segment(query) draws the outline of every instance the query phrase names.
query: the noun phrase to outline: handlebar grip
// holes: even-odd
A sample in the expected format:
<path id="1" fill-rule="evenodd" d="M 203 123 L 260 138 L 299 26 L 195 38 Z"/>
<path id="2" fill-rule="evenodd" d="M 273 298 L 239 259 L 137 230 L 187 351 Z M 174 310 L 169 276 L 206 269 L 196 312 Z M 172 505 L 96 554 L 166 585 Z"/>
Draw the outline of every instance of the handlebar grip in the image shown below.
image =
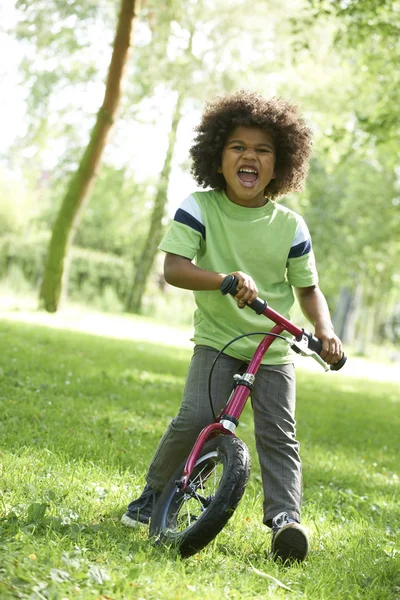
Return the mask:
<path id="1" fill-rule="evenodd" d="M 233 275 L 227 275 L 223 280 L 220 286 L 220 290 L 223 295 L 225 295 L 230 294 L 234 296 L 236 294 L 238 281 L 237 277 Z"/>
<path id="2" fill-rule="evenodd" d="M 310 333 L 304 331 L 305 334 L 308 338 L 308 346 L 311 350 L 319 355 L 321 355 L 320 354 L 322 350 L 322 343 L 319 339 L 315 337 Z"/>
<path id="3" fill-rule="evenodd" d="M 339 370 L 343 367 L 347 360 L 347 356 L 343 353 L 342 358 L 336 363 L 330 365 L 330 370 L 334 371 L 338 371 Z"/>
<path id="4" fill-rule="evenodd" d="M 246 305 L 258 314 L 262 314 L 267 307 L 267 302 L 261 299 L 262 298 L 257 298 L 253 303 Z"/>
<path id="5" fill-rule="evenodd" d="M 304 332 L 308 339 L 308 347 L 313 351 L 320 355 L 322 348 L 322 343 L 319 339 L 315 337 L 310 333 Z M 331 371 L 338 371 L 343 367 L 347 360 L 347 356 L 343 352 L 342 358 L 336 363 L 329 365 Z"/>
<path id="6" fill-rule="evenodd" d="M 232 294 L 230 295 L 235 296 L 237 292 L 237 288 L 238 280 L 236 276 L 232 275 L 229 275 L 225 277 L 220 286 L 220 290 L 223 295 Z M 267 306 L 267 302 L 259 298 L 250 304 L 246 305 L 253 310 L 258 314 L 262 314 Z"/>

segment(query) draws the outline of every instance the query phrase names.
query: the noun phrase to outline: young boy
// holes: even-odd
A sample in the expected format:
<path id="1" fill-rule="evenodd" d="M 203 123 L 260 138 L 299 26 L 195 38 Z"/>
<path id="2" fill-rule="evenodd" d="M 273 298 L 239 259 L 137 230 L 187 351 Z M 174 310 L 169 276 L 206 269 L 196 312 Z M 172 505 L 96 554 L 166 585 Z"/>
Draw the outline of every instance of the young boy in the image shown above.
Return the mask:
<path id="1" fill-rule="evenodd" d="M 194 178 L 201 185 L 212 190 L 194 193 L 185 200 L 177 211 L 172 225 L 159 247 L 166 252 L 164 274 L 169 284 L 194 291 L 197 308 L 194 317 L 194 351 L 187 378 L 181 407 L 176 418 L 172 420 L 160 442 L 147 473 L 147 483 L 141 496 L 130 504 L 121 521 L 126 525 L 148 524 L 155 504 L 165 484 L 188 455 L 199 432 L 213 420 L 208 397 L 208 379 L 210 368 L 217 353 L 232 337 L 269 327 L 251 310 L 237 311 L 261 296 L 273 308 L 287 317 L 294 302 L 293 287 L 303 311 L 315 328 L 315 336 L 322 340 L 322 358 L 329 363 L 336 363 L 342 356 L 341 343 L 334 332 L 325 298 L 319 289 L 310 235 L 304 221 L 299 215 L 275 202 L 276 197 L 301 189 L 307 172 L 312 143 L 311 134 L 294 105 L 278 98 L 268 100 L 255 93 L 240 91 L 233 94 L 216 98 L 207 105 L 191 150 Z M 275 558 L 304 560 L 308 551 L 307 533 L 300 525 L 301 483 L 301 466 L 298 443 L 295 438 L 295 378 L 292 357 L 287 344 L 278 338 L 267 353 L 257 375 L 252 397 L 257 451 L 261 468 L 264 496 L 264 523 L 273 529 L 272 554 Z M 243 338 L 228 348 L 217 362 L 212 392 L 215 414 L 219 413 L 231 389 L 233 376 L 250 360 L 259 340 L 253 336 Z M 238 279 L 238 291 L 234 300 L 223 297 L 218 289 L 226 274 L 234 274 Z"/>

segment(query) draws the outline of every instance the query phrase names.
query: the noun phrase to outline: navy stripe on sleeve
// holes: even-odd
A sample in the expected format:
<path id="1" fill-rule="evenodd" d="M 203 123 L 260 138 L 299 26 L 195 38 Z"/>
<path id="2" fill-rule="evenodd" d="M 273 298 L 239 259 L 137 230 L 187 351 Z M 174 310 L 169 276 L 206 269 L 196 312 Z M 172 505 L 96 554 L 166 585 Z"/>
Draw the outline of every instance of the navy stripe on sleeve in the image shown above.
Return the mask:
<path id="1" fill-rule="evenodd" d="M 292 247 L 291 248 L 289 253 L 288 258 L 297 258 L 310 252 L 312 246 L 311 242 L 311 238 L 306 240 Z"/>
<path id="2" fill-rule="evenodd" d="M 179 208 L 176 213 L 174 219 L 176 221 L 190 227 L 201 234 L 204 240 L 206 239 L 206 231 L 205 226 L 201 223 L 194 217 L 183 209 Z"/>

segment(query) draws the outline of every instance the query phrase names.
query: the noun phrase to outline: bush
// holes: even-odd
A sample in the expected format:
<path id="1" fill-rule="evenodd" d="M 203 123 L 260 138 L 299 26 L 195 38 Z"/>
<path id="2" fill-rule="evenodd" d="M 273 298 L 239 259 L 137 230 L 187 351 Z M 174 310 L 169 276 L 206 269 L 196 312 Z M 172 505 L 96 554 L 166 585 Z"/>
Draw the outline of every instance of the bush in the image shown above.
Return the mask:
<path id="1" fill-rule="evenodd" d="M 13 267 L 18 267 L 22 272 L 27 280 L 37 286 L 40 279 L 45 256 L 49 239 L 48 233 L 30 238 L 23 238 L 18 236 L 8 235 L 0 238 L 0 276 L 6 276 Z"/>
<path id="2" fill-rule="evenodd" d="M 6 286 L 13 292 L 20 294 L 26 294 L 32 291 L 32 285 L 26 278 L 22 270 L 18 265 L 14 264 L 9 269 L 6 276 L 5 281 Z"/>
<path id="3" fill-rule="evenodd" d="M 34 197 L 26 188 L 23 182 L 10 174 L 5 169 L 0 167 L 0 236 L 8 234 L 16 234 L 23 231 L 28 227 L 33 211 Z"/>
<path id="4" fill-rule="evenodd" d="M 400 302 L 394 308 L 390 316 L 389 316 L 384 324 L 382 334 L 383 334 L 383 338 L 389 340 L 395 344 L 397 344 L 400 340 Z"/>
<path id="5" fill-rule="evenodd" d="M 68 286 L 71 297 L 81 297 L 80 293 L 84 288 L 85 292 L 85 299 L 88 294 L 92 294 L 92 300 L 103 295 L 107 289 L 112 289 L 120 302 L 124 302 L 127 296 L 129 283 L 131 279 L 132 266 L 127 259 L 111 254 L 81 248 L 73 247 L 71 253 L 71 261 Z"/>
<path id="6" fill-rule="evenodd" d="M 132 267 L 130 261 L 119 256 L 81 248 L 73 247 L 71 251 L 71 261 L 69 273 L 68 289 L 69 295 L 73 298 L 93 302 L 101 299 L 103 305 L 114 305 L 120 307 L 125 302 L 132 273 Z M 49 233 L 25 239 L 11 235 L 0 237 L 0 277 L 6 277 L 16 269 L 20 272 L 25 279 L 36 287 L 39 285 L 42 275 L 44 262 L 49 241 Z"/>

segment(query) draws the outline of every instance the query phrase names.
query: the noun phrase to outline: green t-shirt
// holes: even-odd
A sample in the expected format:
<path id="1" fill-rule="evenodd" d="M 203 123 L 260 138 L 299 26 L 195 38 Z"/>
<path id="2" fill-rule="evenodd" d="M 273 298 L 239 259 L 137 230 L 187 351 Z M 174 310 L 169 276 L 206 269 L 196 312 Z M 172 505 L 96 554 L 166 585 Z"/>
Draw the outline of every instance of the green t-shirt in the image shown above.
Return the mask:
<path id="1" fill-rule="evenodd" d="M 162 251 L 182 256 L 195 261 L 198 267 L 216 272 L 229 273 L 235 271 L 241 271 L 251 276 L 257 285 L 260 297 L 266 300 L 272 308 L 288 318 L 294 299 L 292 287 L 309 287 L 318 282 L 310 235 L 303 219 L 293 211 L 270 200 L 265 206 L 257 208 L 247 208 L 232 203 L 223 191 L 214 190 L 194 193 L 185 200 L 175 214 L 174 220 L 159 247 Z M 220 350 L 228 341 L 241 334 L 256 331 L 268 331 L 275 325 L 271 321 L 249 309 L 240 310 L 232 297 L 223 295 L 218 291 L 195 291 L 196 310 L 194 316 L 194 334 L 193 341 L 197 344 L 207 345 Z M 226 350 L 227 354 L 246 361 L 250 360 L 262 336 L 252 336 L 240 339 Z M 263 362 L 267 364 L 284 364 L 292 361 L 292 355 L 287 342 L 277 339 L 265 355 Z"/>

